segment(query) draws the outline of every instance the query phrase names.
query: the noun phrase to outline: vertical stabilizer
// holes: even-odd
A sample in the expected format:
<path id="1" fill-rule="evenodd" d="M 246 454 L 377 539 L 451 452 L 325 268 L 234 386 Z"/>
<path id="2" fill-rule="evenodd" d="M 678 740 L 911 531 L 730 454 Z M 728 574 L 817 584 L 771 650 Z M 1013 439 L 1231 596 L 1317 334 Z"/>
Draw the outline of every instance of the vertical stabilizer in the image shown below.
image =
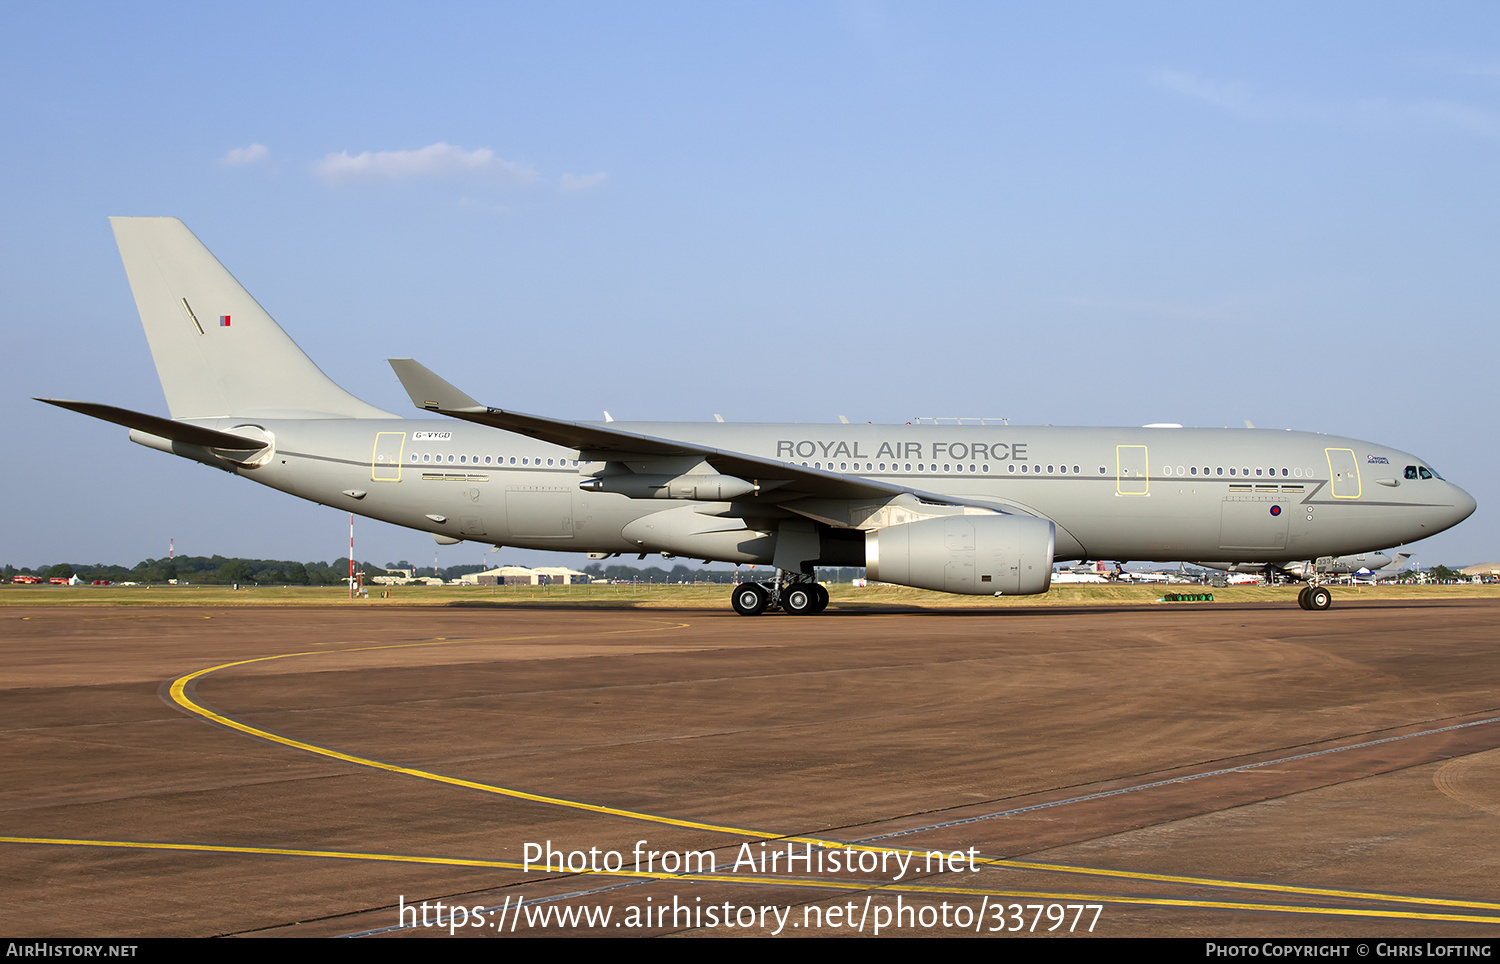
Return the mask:
<path id="1" fill-rule="evenodd" d="M 395 417 L 348 394 L 322 372 L 179 219 L 172 218 L 110 218 L 172 418 L 253 417 Z"/>

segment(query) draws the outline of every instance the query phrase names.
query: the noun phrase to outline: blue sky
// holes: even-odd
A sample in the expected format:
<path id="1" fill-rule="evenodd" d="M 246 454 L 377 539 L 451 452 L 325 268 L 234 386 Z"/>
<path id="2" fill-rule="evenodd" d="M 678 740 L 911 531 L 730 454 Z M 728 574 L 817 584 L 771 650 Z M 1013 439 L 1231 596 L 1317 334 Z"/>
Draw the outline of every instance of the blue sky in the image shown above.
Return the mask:
<path id="1" fill-rule="evenodd" d="M 171 535 L 181 552 L 320 560 L 342 554 L 348 517 L 129 443 L 121 430 L 29 401 L 34 395 L 82 398 L 166 414 L 106 218 L 112 214 L 180 216 L 331 376 L 368 401 L 401 413 L 410 406 L 383 359 L 411 355 L 489 403 L 572 418 L 673 419 L 906 421 L 918 415 L 1002 415 L 1017 423 L 1242 425 L 1305 429 L 1374 440 L 1416 453 L 1476 496 L 1481 508 L 1462 527 L 1416 546 L 1418 564 L 1496 561 L 1492 406 L 1500 304 L 1500 8 L 1493 5 L 758 3 L 6 5 L 0 9 L 0 339 L 0 377 L 11 390 L 0 563 L 125 562 L 162 555 Z M 431 561 L 430 537 L 364 521 L 360 557 Z M 442 550 L 442 564 L 481 560 L 474 546 Z M 504 550 L 486 560 L 541 562 L 543 554 Z"/>

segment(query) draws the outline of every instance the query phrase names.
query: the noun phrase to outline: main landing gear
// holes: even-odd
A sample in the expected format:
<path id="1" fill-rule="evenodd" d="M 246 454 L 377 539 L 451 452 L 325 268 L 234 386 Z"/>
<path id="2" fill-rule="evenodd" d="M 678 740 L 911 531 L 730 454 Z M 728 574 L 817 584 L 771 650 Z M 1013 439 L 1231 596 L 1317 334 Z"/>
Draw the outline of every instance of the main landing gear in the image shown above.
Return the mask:
<path id="1" fill-rule="evenodd" d="M 1309 611 L 1324 611 L 1330 609 L 1332 602 L 1332 594 L 1326 587 L 1319 585 L 1310 585 L 1299 591 L 1298 602 L 1300 607 Z"/>
<path id="2" fill-rule="evenodd" d="M 787 572 L 779 572 L 776 580 L 769 585 L 757 583 L 743 583 L 735 586 L 732 595 L 732 606 L 739 615 L 752 616 L 779 609 L 791 615 L 809 615 L 821 612 L 829 605 L 829 592 L 809 576 Z"/>

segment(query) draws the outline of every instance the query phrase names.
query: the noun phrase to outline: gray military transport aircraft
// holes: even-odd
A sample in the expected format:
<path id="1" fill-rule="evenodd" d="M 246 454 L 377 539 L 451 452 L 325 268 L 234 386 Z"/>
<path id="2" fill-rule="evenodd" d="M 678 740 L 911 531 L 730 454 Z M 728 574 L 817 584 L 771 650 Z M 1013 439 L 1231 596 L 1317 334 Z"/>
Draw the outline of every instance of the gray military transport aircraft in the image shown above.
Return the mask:
<path id="1" fill-rule="evenodd" d="M 1252 562 L 1220 563 L 1196 563 L 1204 567 L 1236 573 L 1253 574 L 1271 573 L 1292 580 L 1309 580 L 1313 575 L 1339 577 L 1367 574 L 1373 575 L 1395 563 L 1396 569 L 1375 578 L 1391 577 L 1412 557 L 1412 552 L 1389 551 L 1365 552 L 1334 557 L 1326 556 L 1309 561 L 1302 560 L 1280 564 Z"/>
<path id="2" fill-rule="evenodd" d="M 172 417 L 162 418 L 92 402 L 41 400 L 127 427 L 137 443 L 224 470 L 315 502 L 432 534 L 439 543 L 474 542 L 605 555 L 648 552 L 776 568 L 774 580 L 738 584 L 730 597 L 738 613 L 814 614 L 827 606 L 827 591 L 812 580 L 813 566 L 865 566 L 871 580 L 960 594 L 1027 595 L 1047 592 L 1054 560 L 1208 561 L 1284 566 L 1404 544 L 1451 528 L 1474 512 L 1475 500 L 1413 456 L 1373 443 L 1302 432 L 1239 429 L 1014 427 L 1010 426 L 572 422 L 485 406 L 409 358 L 389 362 L 423 418 L 404 419 L 354 398 L 324 375 L 180 220 L 169 218 L 114 218 L 111 222 Z M 1305 610 L 1328 609 L 1332 598 L 1309 563 L 1312 582 L 1298 600 Z"/>

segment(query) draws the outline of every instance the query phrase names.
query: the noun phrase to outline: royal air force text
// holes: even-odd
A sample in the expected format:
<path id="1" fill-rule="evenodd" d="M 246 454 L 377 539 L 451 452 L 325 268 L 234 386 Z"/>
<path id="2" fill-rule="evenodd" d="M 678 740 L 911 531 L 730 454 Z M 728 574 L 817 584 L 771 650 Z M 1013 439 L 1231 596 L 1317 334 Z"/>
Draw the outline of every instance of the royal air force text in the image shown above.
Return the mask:
<path id="1" fill-rule="evenodd" d="M 809 459 L 910 460 L 914 461 L 942 459 L 992 461 L 1029 461 L 1028 442 L 966 442 L 962 441 L 925 443 L 909 441 L 881 442 L 874 454 L 861 449 L 862 442 L 798 440 L 777 440 L 776 457 L 780 459 Z"/>

